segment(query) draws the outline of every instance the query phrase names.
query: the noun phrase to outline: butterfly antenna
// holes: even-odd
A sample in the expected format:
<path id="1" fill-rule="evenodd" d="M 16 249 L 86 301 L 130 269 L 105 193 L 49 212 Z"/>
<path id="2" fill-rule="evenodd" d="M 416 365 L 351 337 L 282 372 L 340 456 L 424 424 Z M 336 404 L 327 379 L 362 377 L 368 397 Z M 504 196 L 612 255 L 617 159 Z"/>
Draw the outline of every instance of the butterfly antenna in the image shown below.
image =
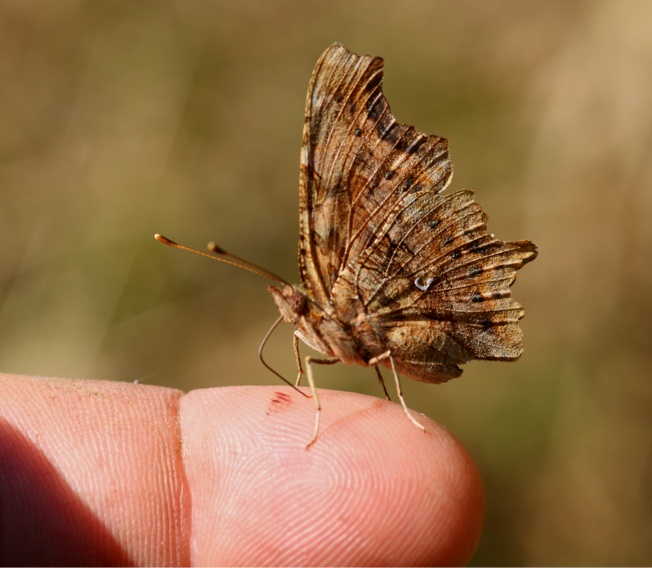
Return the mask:
<path id="1" fill-rule="evenodd" d="M 180 244 L 165 237 L 159 234 L 155 234 L 154 238 L 160 242 L 171 247 L 191 252 L 238 267 L 263 277 L 284 285 L 290 285 L 287 281 L 265 269 L 229 253 L 213 242 L 208 244 L 208 249 L 212 254 L 198 250 L 188 246 Z"/>

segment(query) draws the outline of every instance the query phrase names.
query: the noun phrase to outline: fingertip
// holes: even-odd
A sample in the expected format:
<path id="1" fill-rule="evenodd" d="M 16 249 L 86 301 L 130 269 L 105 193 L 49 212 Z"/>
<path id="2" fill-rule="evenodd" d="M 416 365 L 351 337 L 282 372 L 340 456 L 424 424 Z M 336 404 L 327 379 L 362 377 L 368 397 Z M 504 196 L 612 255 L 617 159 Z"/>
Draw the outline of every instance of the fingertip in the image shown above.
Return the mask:
<path id="1" fill-rule="evenodd" d="M 316 443 L 306 450 L 314 422 L 314 404 L 286 387 L 237 387 L 193 392 L 181 400 L 181 419 L 188 479 L 193 501 L 193 548 L 197 554 L 196 563 L 293 564 L 464 564 L 472 557 L 483 525 L 483 493 L 479 474 L 467 452 L 445 428 L 420 416 L 428 428 L 425 434 L 412 425 L 398 405 L 354 393 L 319 391 L 323 409 L 320 433 Z"/>

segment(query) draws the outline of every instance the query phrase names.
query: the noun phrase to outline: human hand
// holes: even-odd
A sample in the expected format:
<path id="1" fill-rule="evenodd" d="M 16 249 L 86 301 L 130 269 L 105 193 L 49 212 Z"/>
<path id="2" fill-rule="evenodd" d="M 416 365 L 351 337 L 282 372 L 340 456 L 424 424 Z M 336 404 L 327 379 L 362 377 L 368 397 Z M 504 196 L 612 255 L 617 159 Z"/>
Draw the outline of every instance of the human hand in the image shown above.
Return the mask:
<path id="1" fill-rule="evenodd" d="M 314 422 L 314 404 L 287 387 L 234 387 L 197 390 L 187 394 L 160 387 L 115 382 L 36 378 L 0 374 L 0 564 L 175 565 L 374 565 L 463 564 L 469 561 L 480 538 L 483 520 L 483 493 L 478 471 L 465 450 L 442 426 L 419 416 L 427 431 L 424 435 L 407 420 L 399 405 L 359 394 L 319 390 L 323 409 L 319 439 L 306 451 Z"/>

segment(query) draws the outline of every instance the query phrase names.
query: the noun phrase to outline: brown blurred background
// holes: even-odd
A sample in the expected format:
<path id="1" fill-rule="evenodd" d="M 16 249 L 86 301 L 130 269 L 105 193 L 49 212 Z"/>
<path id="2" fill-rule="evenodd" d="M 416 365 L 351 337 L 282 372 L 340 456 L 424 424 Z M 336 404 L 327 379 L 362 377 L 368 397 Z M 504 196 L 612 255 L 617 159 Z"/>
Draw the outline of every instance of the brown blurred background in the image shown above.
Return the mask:
<path id="1" fill-rule="evenodd" d="M 539 246 L 540 257 L 520 273 L 514 296 L 526 306 L 524 357 L 516 364 L 471 362 L 462 378 L 440 387 L 404 381 L 408 403 L 446 425 L 468 448 L 482 470 L 488 496 L 486 529 L 475 564 L 652 564 L 652 110 L 652 3 L 644 1 L 547 2 L 423 1 L 115 1 L 65 0 L 33 2 L 2 0 L 0 10 L 0 369 L 7 372 L 143 382 L 186 389 L 238 384 L 278 384 L 256 359 L 257 346 L 277 313 L 262 280 L 248 273 L 167 248 L 152 240 L 155 231 L 202 249 L 210 239 L 290 280 L 297 281 L 298 166 L 306 87 L 316 59 L 335 40 L 356 51 L 386 58 L 385 90 L 397 119 L 449 139 L 456 172 L 451 189 L 472 188 L 490 216 L 490 230 L 504 240 L 529 238 Z M 318 386 L 380 395 L 373 371 L 337 366 L 317 369 Z M 267 358 L 286 376 L 295 377 L 289 326 L 273 336 Z"/>

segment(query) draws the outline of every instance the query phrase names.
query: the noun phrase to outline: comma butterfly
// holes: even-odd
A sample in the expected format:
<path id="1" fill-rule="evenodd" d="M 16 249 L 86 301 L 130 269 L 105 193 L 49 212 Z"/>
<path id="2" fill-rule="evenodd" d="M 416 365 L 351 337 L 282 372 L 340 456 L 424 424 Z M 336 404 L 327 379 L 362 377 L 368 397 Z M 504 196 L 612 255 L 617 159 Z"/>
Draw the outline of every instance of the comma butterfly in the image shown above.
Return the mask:
<path id="1" fill-rule="evenodd" d="M 529 241 L 502 242 L 487 232 L 486 217 L 470 190 L 442 195 L 453 176 L 447 140 L 396 122 L 382 91 L 383 59 L 352 53 L 339 44 L 333 44 L 324 52 L 316 64 L 308 90 L 301 156 L 299 264 L 302 286 L 294 285 L 211 244 L 212 257 L 268 277 L 281 286 L 268 286 L 281 315 L 265 339 L 282 319 L 296 326 L 294 346 L 299 372 L 296 385 L 303 375 L 298 340 L 302 340 L 325 358 L 306 357 L 306 374 L 317 409 L 311 446 L 317 439 L 321 409 L 312 374 L 312 364 L 346 363 L 374 367 L 388 399 L 379 365 L 391 369 L 400 401 L 408 418 L 423 431 L 423 427 L 410 413 L 402 395 L 399 374 L 424 382 L 440 383 L 462 375 L 459 365 L 473 359 L 514 361 L 522 354 L 522 332 L 518 324 L 525 311 L 509 294 L 518 269 L 538 255 L 535 245 Z M 158 241 L 179 248 L 189 249 L 157 234 Z"/>

